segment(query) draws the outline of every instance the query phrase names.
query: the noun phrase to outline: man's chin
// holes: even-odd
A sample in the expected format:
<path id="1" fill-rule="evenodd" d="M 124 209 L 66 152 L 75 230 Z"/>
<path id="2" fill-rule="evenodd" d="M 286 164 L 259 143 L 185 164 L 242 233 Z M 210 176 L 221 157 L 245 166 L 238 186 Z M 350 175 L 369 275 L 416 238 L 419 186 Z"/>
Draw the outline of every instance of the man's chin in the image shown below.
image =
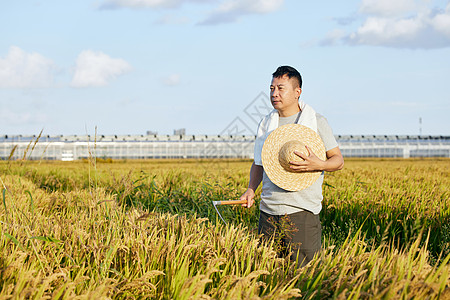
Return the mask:
<path id="1" fill-rule="evenodd" d="M 280 107 L 281 103 L 279 102 L 272 102 L 272 106 L 276 109 Z"/>

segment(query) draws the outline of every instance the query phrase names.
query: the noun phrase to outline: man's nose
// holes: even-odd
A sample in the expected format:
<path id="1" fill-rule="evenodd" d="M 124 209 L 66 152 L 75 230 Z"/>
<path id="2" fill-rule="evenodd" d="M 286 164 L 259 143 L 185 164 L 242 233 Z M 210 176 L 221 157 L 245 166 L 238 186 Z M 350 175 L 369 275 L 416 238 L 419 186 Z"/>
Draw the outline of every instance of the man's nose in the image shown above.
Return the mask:
<path id="1" fill-rule="evenodd" d="M 278 92 L 278 88 L 277 90 L 276 88 L 272 90 L 271 93 L 271 97 L 276 97 L 279 93 Z"/>

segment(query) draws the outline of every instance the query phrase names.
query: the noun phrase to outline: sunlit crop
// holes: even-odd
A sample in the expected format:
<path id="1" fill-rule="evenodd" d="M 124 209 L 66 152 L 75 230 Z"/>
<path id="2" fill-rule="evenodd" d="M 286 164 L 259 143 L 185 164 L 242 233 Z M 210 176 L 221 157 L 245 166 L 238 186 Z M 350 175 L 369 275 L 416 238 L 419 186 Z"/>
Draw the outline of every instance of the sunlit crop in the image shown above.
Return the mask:
<path id="1" fill-rule="evenodd" d="M 215 200 L 237 199 L 246 188 L 251 161 L 245 160 L 194 160 L 112 161 L 91 160 L 80 162 L 0 162 L 0 222 L 0 299 L 71 299 L 75 298 L 92 299 L 287 299 L 299 297 L 306 299 L 443 299 L 450 296 L 450 159 L 428 159 L 421 160 L 347 160 L 343 171 L 326 174 L 321 218 L 323 226 L 323 251 L 309 264 L 299 270 L 296 263 L 277 256 L 276 240 L 266 244 L 260 243 L 257 234 L 258 208 L 245 209 L 240 206 L 218 207 L 227 224 L 219 219 L 211 203 Z"/>

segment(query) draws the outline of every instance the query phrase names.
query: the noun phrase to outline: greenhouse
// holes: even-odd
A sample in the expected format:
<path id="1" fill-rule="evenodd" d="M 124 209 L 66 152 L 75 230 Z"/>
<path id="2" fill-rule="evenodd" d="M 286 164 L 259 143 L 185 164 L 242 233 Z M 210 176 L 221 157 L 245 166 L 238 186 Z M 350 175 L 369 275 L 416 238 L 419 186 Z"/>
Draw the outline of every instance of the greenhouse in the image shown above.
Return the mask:
<path id="1" fill-rule="evenodd" d="M 142 159 L 177 158 L 253 158 L 253 148 L 255 136 L 246 135 L 242 136 L 200 135 L 120 135 L 78 136 L 74 135 L 68 136 L 25 136 L 19 135 L 11 136 L 5 135 L 0 137 L 0 159 L 58 160 L 67 161 L 86 159 L 90 157 L 116 159 Z M 450 136 L 421 136 L 391 135 L 337 135 L 336 138 L 344 157 L 397 157 L 402 158 L 425 157 L 450 157 Z"/>

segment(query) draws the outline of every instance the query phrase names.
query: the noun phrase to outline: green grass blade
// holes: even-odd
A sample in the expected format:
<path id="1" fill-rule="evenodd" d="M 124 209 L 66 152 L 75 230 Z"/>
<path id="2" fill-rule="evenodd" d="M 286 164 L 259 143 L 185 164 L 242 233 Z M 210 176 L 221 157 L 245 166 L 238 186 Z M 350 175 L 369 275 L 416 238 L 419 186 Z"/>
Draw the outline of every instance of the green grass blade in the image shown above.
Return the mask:
<path id="1" fill-rule="evenodd" d="M 13 236 L 5 232 L 4 235 L 8 238 L 17 246 L 22 250 L 25 251 L 25 249 L 17 239 Z"/>

